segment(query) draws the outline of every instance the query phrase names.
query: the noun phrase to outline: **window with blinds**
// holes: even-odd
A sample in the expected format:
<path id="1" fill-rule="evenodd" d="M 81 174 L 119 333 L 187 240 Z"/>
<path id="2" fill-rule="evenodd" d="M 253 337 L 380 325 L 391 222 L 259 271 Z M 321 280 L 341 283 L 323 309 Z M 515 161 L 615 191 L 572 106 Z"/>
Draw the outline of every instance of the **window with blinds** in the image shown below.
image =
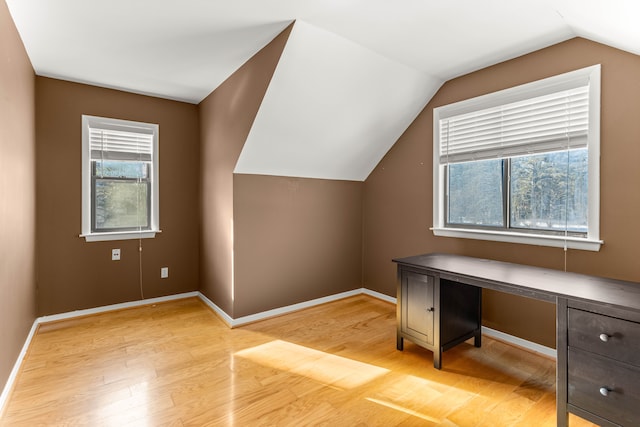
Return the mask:
<path id="1" fill-rule="evenodd" d="M 600 66 L 594 66 L 536 82 L 434 109 L 434 234 L 443 235 L 593 249 L 599 246 L 599 119 Z"/>
<path id="2" fill-rule="evenodd" d="M 152 237 L 158 229 L 158 176 L 157 151 L 158 125 L 89 116 L 83 116 L 83 235 L 89 240 L 107 240 L 146 237 Z"/>

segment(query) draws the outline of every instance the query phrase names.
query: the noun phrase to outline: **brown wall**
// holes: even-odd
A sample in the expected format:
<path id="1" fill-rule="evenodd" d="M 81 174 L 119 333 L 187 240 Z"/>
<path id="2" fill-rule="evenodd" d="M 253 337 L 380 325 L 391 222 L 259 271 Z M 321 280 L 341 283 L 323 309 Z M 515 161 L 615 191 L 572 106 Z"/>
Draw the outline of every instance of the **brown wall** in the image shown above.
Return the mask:
<path id="1" fill-rule="evenodd" d="M 35 115 L 34 72 L 4 1 L 0 1 L 0 229 L 0 393 L 9 376 L 36 316 L 35 309 L 35 137 L 34 127 Z"/>
<path id="2" fill-rule="evenodd" d="M 362 182 L 342 181 L 254 175 L 236 175 L 234 179 L 234 208 L 235 298 L 235 317 L 251 314 L 355 289 L 361 288 L 362 262 Z"/>
<path id="3" fill-rule="evenodd" d="M 38 313 L 44 315 L 141 299 L 139 271 L 138 240 L 130 240 L 88 243 L 79 236 L 81 229 L 81 116 L 85 114 L 159 124 L 160 220 L 161 233 L 152 239 L 143 239 L 142 265 L 143 271 L 142 289 L 146 298 L 198 290 L 198 252 L 199 142 L 197 105 L 188 104 L 41 77 L 36 77 L 37 199 L 37 253 Z M 111 261 L 111 248 L 121 248 L 121 261 Z M 169 279 L 160 279 L 160 267 L 169 267 Z"/>
<path id="4" fill-rule="evenodd" d="M 564 254 L 562 249 L 463 239 L 435 238 L 429 229 L 432 224 L 432 108 L 596 64 L 602 64 L 601 139 L 601 237 L 605 243 L 599 252 L 569 250 L 567 254 L 567 271 L 577 272 L 640 282 L 640 270 L 637 266 L 636 242 L 640 236 L 640 191 L 635 190 L 640 178 L 640 169 L 637 165 L 640 152 L 640 57 L 583 39 L 577 38 L 446 82 L 423 111 L 371 174 L 365 183 L 364 204 L 364 287 L 391 295 L 395 295 L 395 269 L 390 258 L 429 252 L 447 252 L 558 269 L 564 269 Z M 553 305 L 493 292 L 484 292 L 484 325 L 551 347 L 555 347 L 555 309 Z"/>
<path id="5" fill-rule="evenodd" d="M 283 50 L 292 27 L 290 26 L 240 68 L 204 100 L 199 105 L 201 145 L 200 151 L 201 171 L 200 183 L 201 225 L 200 245 L 201 255 L 201 280 L 200 291 L 230 316 L 234 318 L 233 272 L 233 171 L 267 88 Z"/>
<path id="6" fill-rule="evenodd" d="M 201 193 L 202 226 L 201 241 L 201 292 L 232 317 L 236 318 L 361 287 L 362 201 L 362 183 L 252 175 L 234 175 L 233 171 L 291 30 L 290 26 L 252 58 L 200 104 L 202 180 Z"/>

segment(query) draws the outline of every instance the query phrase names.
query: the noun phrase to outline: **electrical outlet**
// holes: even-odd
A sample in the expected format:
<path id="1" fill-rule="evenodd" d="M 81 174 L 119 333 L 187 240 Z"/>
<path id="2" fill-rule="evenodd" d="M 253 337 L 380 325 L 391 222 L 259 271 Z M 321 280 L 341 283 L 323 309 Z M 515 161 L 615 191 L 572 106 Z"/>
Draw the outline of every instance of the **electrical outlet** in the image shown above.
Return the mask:
<path id="1" fill-rule="evenodd" d="M 169 274 L 169 270 L 168 267 L 162 267 L 161 270 L 161 278 L 168 278 Z"/>
<path id="2" fill-rule="evenodd" d="M 112 249 L 112 261 L 116 261 L 120 260 L 121 254 L 120 249 Z"/>

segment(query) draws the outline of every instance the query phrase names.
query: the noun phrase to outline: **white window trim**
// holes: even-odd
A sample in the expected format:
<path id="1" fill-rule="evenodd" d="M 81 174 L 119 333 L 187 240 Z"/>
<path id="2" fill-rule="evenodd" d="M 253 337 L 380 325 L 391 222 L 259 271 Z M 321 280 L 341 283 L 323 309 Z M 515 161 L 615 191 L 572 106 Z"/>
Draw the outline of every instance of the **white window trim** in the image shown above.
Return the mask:
<path id="1" fill-rule="evenodd" d="M 433 112 L 433 225 L 431 229 L 435 236 L 476 239 L 585 250 L 598 251 L 603 243 L 599 236 L 600 212 L 600 81 L 601 67 L 600 64 L 485 95 L 436 108 Z M 580 237 L 481 229 L 470 229 L 445 227 L 445 168 L 440 162 L 440 140 L 439 123 L 440 119 L 492 106 L 514 102 L 550 93 L 584 84 L 585 80 L 589 82 L 589 100 L 588 165 L 588 183 L 589 193 L 588 207 L 589 229 L 585 238 Z"/>
<path id="2" fill-rule="evenodd" d="M 159 126 L 154 124 L 107 118 L 86 115 L 82 115 L 82 230 L 80 236 L 88 242 L 154 238 L 157 233 L 161 232 L 159 225 L 159 181 L 158 152 Z M 91 232 L 91 166 L 90 151 L 89 128 L 100 124 L 128 128 L 134 127 L 146 129 L 153 133 L 152 172 L 151 217 L 151 226 L 150 230 L 113 232 Z"/>

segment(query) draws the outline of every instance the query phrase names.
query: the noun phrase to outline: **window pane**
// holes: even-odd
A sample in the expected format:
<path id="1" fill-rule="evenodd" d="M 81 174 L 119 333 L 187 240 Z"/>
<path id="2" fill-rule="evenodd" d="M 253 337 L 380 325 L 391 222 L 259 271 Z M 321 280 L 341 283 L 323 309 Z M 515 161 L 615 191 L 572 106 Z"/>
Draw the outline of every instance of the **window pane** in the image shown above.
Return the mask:
<path id="1" fill-rule="evenodd" d="M 503 204 L 503 159 L 492 159 L 480 161 L 450 164 L 448 168 L 448 206 L 447 219 L 449 224 L 476 226 L 504 227 Z"/>
<path id="2" fill-rule="evenodd" d="M 148 184 L 145 182 L 140 183 L 131 181 L 96 179 L 95 186 L 95 230 L 126 229 L 149 229 L 148 206 Z"/>
<path id="3" fill-rule="evenodd" d="M 588 149 L 578 149 L 559 152 L 513 158 L 511 164 L 511 194 L 510 203 L 511 207 L 510 220 L 513 228 L 559 231 L 564 232 L 565 228 L 570 232 L 586 233 L 588 229 L 587 221 L 588 193 L 587 179 Z"/>
<path id="4" fill-rule="evenodd" d="M 127 178 L 142 179 L 146 179 L 148 176 L 148 162 L 127 161 L 97 160 L 93 162 L 94 164 L 94 176 L 103 177 Z"/>

